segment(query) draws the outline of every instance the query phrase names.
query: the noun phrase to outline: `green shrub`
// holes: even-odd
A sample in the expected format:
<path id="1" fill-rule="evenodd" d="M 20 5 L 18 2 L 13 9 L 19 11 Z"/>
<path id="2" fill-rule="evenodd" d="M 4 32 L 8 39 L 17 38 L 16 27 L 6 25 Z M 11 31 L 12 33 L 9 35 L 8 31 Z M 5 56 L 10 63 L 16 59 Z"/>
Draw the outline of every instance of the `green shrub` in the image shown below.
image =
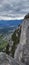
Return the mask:
<path id="1" fill-rule="evenodd" d="M 18 28 L 13 34 L 12 37 L 13 43 L 14 41 L 11 51 L 12 57 L 14 57 L 15 49 L 16 49 L 16 45 L 19 43 L 20 39 L 21 29 L 20 27 L 20 31 Z M 17 38 L 16 34 L 17 32 L 18 36 Z M 18 33 L 18 31 L 19 31 L 19 32 Z"/>

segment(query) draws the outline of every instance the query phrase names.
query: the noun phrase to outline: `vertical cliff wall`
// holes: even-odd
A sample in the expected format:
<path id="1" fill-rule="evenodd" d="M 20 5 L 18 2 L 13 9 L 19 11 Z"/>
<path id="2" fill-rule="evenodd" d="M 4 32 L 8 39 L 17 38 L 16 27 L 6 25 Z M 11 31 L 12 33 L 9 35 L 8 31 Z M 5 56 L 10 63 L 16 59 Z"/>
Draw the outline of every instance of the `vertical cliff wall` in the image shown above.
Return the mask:
<path id="1" fill-rule="evenodd" d="M 15 52 L 14 58 L 19 62 L 19 60 L 20 62 L 22 57 L 23 51 L 26 50 L 22 48 L 25 47 L 29 44 L 29 14 L 27 14 L 24 18 L 22 25 L 21 33 L 20 42 Z M 28 46 L 27 49 L 29 48 Z M 28 51 L 29 53 L 29 50 Z"/>

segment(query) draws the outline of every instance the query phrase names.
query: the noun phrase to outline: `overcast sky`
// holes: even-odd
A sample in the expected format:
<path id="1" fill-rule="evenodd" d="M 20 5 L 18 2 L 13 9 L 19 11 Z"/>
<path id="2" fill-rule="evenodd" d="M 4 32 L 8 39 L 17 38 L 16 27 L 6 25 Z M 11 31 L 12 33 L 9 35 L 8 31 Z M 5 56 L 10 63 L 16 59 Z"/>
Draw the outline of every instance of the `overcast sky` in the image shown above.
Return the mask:
<path id="1" fill-rule="evenodd" d="M 12 17 L 16 17 L 21 16 L 27 13 L 29 13 L 29 0 L 0 0 L 0 16 Z"/>

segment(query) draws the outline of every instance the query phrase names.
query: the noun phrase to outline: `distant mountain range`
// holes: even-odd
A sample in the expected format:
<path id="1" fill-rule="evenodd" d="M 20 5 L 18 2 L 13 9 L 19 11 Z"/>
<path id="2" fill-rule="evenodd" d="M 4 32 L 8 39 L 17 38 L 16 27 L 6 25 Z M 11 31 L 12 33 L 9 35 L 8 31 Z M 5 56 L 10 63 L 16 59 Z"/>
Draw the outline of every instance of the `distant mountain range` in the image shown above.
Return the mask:
<path id="1" fill-rule="evenodd" d="M 22 23 L 23 20 L 0 20 L 0 33 L 8 33 L 9 32 L 10 33 L 14 31 L 12 30 L 15 30 L 18 26 L 18 25 Z"/>
<path id="2" fill-rule="evenodd" d="M 1 27 L 5 26 L 3 27 L 7 26 L 9 27 L 12 26 L 17 26 L 17 25 L 22 23 L 22 20 L 0 20 L 0 27 Z"/>

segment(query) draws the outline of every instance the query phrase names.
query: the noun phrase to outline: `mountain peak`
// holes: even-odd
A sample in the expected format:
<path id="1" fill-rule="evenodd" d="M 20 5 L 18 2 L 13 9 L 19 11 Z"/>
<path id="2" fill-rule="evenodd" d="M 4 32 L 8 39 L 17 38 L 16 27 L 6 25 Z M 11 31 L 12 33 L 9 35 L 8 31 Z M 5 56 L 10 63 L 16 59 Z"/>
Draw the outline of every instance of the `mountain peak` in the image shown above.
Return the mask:
<path id="1" fill-rule="evenodd" d="M 25 19 L 29 19 L 29 13 L 23 18 Z"/>

